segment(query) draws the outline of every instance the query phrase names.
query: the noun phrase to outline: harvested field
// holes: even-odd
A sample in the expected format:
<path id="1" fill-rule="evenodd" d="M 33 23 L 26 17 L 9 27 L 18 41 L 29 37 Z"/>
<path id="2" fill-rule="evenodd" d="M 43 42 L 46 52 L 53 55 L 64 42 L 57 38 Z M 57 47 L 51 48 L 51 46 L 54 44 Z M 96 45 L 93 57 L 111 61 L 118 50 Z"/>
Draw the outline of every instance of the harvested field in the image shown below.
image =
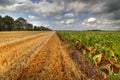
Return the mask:
<path id="1" fill-rule="evenodd" d="M 77 64 L 75 64 L 69 55 L 61 44 L 61 42 L 56 33 L 57 32 L 51 31 L 53 32 L 9 32 L 11 33 L 7 32 L 8 33 L 2 32 L 0 34 L 0 79 L 3 80 L 88 80 L 88 77 L 83 74 L 82 73 L 77 66 Z M 10 39 L 11 38 L 13 39 Z"/>

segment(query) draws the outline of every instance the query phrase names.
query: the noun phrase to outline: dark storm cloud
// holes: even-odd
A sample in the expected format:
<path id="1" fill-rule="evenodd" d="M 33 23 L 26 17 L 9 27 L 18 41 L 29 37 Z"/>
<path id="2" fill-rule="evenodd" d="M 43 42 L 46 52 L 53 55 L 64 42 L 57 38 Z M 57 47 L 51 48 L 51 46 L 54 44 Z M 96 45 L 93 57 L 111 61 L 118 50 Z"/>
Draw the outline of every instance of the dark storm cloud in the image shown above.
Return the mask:
<path id="1" fill-rule="evenodd" d="M 44 0 L 30 0 L 34 3 L 38 3 Z"/>
<path id="2" fill-rule="evenodd" d="M 63 0 L 68 3 L 74 2 L 78 1 L 76 2 L 82 2 L 92 4 L 94 4 L 105 1 L 103 0 Z"/>
<path id="3" fill-rule="evenodd" d="M 116 20 L 120 20 L 120 9 L 118 10 L 113 12 L 113 17 L 112 15 L 111 19 Z"/>
<path id="4" fill-rule="evenodd" d="M 112 19 L 112 20 L 119 20 L 120 19 L 120 0 L 104 0 L 104 1 L 103 0 L 99 0 L 99 1 L 98 0 L 89 0 L 89 3 L 90 4 L 89 7 L 91 7 L 97 4 L 100 5 L 101 4 L 102 5 L 103 4 L 103 6 L 101 6 L 101 11 L 94 11 L 93 14 L 98 14 L 98 15 L 108 15 L 108 17 L 105 18 Z M 94 7 L 93 10 L 94 10 Z M 95 1 L 95 2 L 94 1 Z M 98 2 L 97 1 L 98 1 Z"/>
<path id="5" fill-rule="evenodd" d="M 107 0 L 106 4 L 104 5 L 106 9 L 105 8 L 106 12 L 110 13 L 108 12 L 114 12 L 120 10 L 120 0 Z"/>
<path id="6" fill-rule="evenodd" d="M 3 6 L 12 5 L 17 1 L 13 0 L 0 0 L 0 6 Z"/>
<path id="7" fill-rule="evenodd" d="M 120 20 L 120 0 L 107 0 L 106 4 L 103 6 L 105 7 L 104 12 L 110 14 L 108 13 L 112 13 L 114 15 L 110 17 L 112 18 L 110 19 L 119 20 Z"/>

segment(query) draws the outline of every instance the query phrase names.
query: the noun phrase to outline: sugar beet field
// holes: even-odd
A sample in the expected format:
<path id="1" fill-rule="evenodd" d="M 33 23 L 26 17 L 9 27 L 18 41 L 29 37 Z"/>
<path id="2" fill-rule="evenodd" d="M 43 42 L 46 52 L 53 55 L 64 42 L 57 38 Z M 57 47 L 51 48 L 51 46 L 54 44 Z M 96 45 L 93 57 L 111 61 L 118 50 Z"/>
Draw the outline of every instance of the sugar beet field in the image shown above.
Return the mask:
<path id="1" fill-rule="evenodd" d="M 120 32 L 109 32 L 103 31 L 105 32 L 95 31 L 86 31 L 82 32 L 66 31 L 63 31 L 59 32 L 60 35 L 70 43 L 71 43 L 71 45 L 76 47 L 79 51 L 81 51 L 85 58 L 89 60 L 91 64 L 91 65 L 95 65 L 97 67 L 97 71 L 103 75 L 104 79 L 113 80 L 120 80 Z"/>
<path id="2" fill-rule="evenodd" d="M 0 32 L 0 80 L 120 80 L 120 32 L 111 32 L 87 31 L 82 32 L 74 31 L 57 31 L 59 32 L 51 31 L 13 31 L 9 32 Z"/>

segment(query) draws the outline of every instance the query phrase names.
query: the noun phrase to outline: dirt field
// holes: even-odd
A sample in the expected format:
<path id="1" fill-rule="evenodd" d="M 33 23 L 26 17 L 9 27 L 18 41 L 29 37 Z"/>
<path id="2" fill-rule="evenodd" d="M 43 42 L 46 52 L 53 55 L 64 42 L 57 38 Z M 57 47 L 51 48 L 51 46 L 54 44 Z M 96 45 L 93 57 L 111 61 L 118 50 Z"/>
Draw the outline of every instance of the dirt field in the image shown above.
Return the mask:
<path id="1" fill-rule="evenodd" d="M 84 75 L 82 73 L 77 67 L 77 66 L 73 61 L 69 55 L 66 51 L 61 44 L 61 42 L 56 33 L 57 32 L 5 32 L 1 32 L 0 35 L 0 79 L 3 80 L 88 80 L 88 78 Z"/>

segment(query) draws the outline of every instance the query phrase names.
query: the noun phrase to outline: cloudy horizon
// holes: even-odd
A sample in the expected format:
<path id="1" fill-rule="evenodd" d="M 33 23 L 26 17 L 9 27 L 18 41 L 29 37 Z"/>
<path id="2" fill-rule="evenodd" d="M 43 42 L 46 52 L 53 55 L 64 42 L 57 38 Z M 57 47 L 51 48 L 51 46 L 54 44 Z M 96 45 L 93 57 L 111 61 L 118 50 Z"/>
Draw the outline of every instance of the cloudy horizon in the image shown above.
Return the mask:
<path id="1" fill-rule="evenodd" d="M 44 26 L 54 30 L 90 30 L 94 29 L 107 30 L 120 30 L 120 4 L 119 6 L 120 0 L 18 0 L 1 0 L 0 3 L 0 15 L 4 16 L 8 15 L 16 19 L 20 17 L 21 17 L 25 18 L 28 22 L 34 24 L 32 25 L 40 26 Z"/>

